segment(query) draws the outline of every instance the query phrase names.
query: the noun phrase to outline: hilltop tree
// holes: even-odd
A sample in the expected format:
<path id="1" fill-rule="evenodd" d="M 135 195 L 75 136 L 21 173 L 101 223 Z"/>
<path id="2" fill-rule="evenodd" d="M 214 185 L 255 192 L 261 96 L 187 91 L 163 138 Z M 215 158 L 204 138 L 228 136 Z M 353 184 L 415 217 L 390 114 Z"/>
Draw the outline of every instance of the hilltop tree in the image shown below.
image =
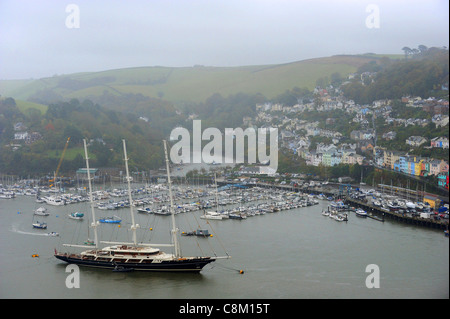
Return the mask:
<path id="1" fill-rule="evenodd" d="M 427 46 L 423 45 L 419 45 L 418 48 L 419 50 L 422 54 L 428 50 Z"/>
<path id="2" fill-rule="evenodd" d="M 402 48 L 402 49 L 404 52 L 405 56 L 405 60 L 406 60 L 408 55 L 411 54 L 411 50 L 410 48 L 405 46 L 405 47 Z"/>

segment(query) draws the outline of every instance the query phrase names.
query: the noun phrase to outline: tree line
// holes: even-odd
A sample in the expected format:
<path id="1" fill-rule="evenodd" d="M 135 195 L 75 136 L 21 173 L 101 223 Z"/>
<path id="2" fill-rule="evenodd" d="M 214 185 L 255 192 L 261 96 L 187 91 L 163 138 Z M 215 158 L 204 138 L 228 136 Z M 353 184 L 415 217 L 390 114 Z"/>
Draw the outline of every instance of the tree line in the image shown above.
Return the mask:
<path id="1" fill-rule="evenodd" d="M 350 83 L 343 85 L 341 88 L 345 96 L 360 104 L 369 104 L 376 100 L 385 99 L 398 99 L 406 95 L 426 97 L 431 96 L 448 95 L 448 91 L 445 93 L 441 92 L 441 86 L 446 84 L 448 87 L 449 67 L 449 54 L 447 49 L 435 48 L 430 48 L 418 55 L 413 59 L 404 60 L 395 62 L 384 68 L 377 73 L 373 80 L 366 83 L 362 83 L 359 77 Z"/>
<path id="2" fill-rule="evenodd" d="M 43 115 L 38 109 L 28 110 L 23 113 L 18 109 L 15 100 L 11 98 L 0 101 L 0 140 L 1 144 L 0 161 L 0 171 L 7 173 L 25 176 L 29 175 L 46 174 L 55 170 L 66 141 L 70 137 L 69 147 L 61 166 L 61 172 L 72 172 L 81 167 L 85 167 L 82 140 L 92 141 L 89 151 L 92 155 L 92 167 L 123 167 L 122 139 L 126 139 L 130 158 L 130 167 L 141 170 L 146 169 L 156 169 L 163 164 L 162 144 L 163 134 L 151 124 L 158 120 L 158 125 L 163 125 L 166 118 L 170 120 L 172 113 L 168 116 L 162 115 L 151 121 L 140 120 L 138 116 L 132 113 L 123 113 L 105 108 L 87 99 L 81 102 L 76 99 L 49 104 L 47 111 Z M 13 125 L 18 122 L 23 122 L 29 132 L 38 132 L 42 138 L 29 144 L 14 139 L 14 130 Z M 19 148 L 13 150 L 14 144 L 21 144 Z M 166 123 L 169 128 L 172 123 Z"/>

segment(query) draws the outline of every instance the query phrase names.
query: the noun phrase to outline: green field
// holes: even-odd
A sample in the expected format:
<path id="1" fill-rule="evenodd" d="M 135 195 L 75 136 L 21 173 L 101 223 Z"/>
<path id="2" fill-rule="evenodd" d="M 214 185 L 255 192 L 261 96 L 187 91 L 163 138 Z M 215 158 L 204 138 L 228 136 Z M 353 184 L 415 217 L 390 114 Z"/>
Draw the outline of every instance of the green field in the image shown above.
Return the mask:
<path id="1" fill-rule="evenodd" d="M 225 96 L 241 92 L 249 94 L 261 93 L 268 98 L 272 98 L 294 87 L 313 89 L 318 78 L 329 77 L 336 71 L 344 77 L 356 71 L 358 67 L 370 61 L 377 60 L 386 55 L 376 54 L 365 55 L 343 55 L 305 60 L 286 64 L 228 67 L 195 66 L 191 67 L 141 67 L 92 72 L 78 73 L 33 80 L 14 81 L 14 84 L 4 80 L 0 82 L 0 94 L 25 101 L 41 90 L 50 90 L 66 99 L 75 98 L 81 99 L 101 95 L 105 92 L 116 94 L 138 93 L 151 97 L 159 97 L 172 102 L 188 101 L 199 102 L 203 101 L 214 93 L 219 93 Z"/>
<path id="2" fill-rule="evenodd" d="M 40 111 L 42 113 L 40 114 L 45 114 L 48 108 L 49 107 L 45 105 L 32 102 L 28 101 L 20 100 L 15 99 L 16 105 L 22 113 L 25 113 L 27 109 L 34 108 Z"/>

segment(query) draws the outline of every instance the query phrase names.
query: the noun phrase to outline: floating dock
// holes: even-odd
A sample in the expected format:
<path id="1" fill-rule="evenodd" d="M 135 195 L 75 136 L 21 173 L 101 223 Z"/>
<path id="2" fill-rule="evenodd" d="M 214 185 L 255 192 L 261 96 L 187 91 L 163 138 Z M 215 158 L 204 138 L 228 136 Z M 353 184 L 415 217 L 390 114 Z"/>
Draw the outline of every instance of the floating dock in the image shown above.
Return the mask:
<path id="1" fill-rule="evenodd" d="M 370 218 L 382 221 L 386 218 L 410 224 L 426 227 L 438 229 L 446 230 L 448 226 L 448 222 L 442 219 L 441 220 L 437 220 L 433 218 L 425 218 L 409 216 L 408 215 L 383 209 L 384 208 L 377 207 L 364 202 L 360 201 L 350 198 L 346 198 L 345 202 L 350 205 L 361 208 L 367 211 Z"/>

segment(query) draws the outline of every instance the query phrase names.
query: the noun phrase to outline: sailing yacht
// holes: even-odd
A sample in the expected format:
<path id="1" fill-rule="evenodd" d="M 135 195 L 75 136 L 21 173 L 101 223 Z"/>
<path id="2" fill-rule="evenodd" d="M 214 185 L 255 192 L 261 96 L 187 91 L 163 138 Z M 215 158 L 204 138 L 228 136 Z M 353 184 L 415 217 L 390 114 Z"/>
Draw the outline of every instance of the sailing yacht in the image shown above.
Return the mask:
<path id="1" fill-rule="evenodd" d="M 200 218 L 205 219 L 220 220 L 229 218 L 230 217 L 226 214 L 219 213 L 218 204 L 219 206 L 218 195 L 217 184 L 216 177 L 216 173 L 215 176 L 215 195 L 216 207 L 216 211 L 210 211 L 204 212 L 204 214 L 200 216 Z"/>
<path id="2" fill-rule="evenodd" d="M 84 146 L 89 184 L 89 187 L 94 234 L 94 247 L 85 245 L 63 245 L 66 246 L 84 247 L 89 249 L 79 253 L 58 252 L 55 248 L 55 257 L 58 259 L 68 263 L 99 268 L 115 269 L 119 268 L 122 269 L 139 271 L 200 272 L 204 266 L 220 258 L 230 258 L 229 256 L 219 257 L 215 256 L 197 257 L 182 256 L 180 247 L 177 236 L 179 231 L 175 223 L 172 189 L 169 164 L 166 141 L 164 141 L 164 147 L 168 180 L 170 200 L 170 207 L 172 222 L 172 244 L 161 245 L 142 243 L 138 243 L 136 237 L 136 229 L 140 227 L 135 222 L 133 209 L 133 205 L 130 205 L 131 220 L 132 242 L 112 242 L 100 241 L 102 243 L 111 245 L 100 249 L 97 234 L 97 225 L 94 208 L 92 202 L 92 193 L 86 142 L 84 139 Z M 124 157 L 127 177 L 129 202 L 132 203 L 130 180 L 128 168 L 128 161 L 125 140 L 123 140 Z M 168 246 L 174 247 L 174 254 L 161 251 L 158 247 L 163 247 Z"/>

